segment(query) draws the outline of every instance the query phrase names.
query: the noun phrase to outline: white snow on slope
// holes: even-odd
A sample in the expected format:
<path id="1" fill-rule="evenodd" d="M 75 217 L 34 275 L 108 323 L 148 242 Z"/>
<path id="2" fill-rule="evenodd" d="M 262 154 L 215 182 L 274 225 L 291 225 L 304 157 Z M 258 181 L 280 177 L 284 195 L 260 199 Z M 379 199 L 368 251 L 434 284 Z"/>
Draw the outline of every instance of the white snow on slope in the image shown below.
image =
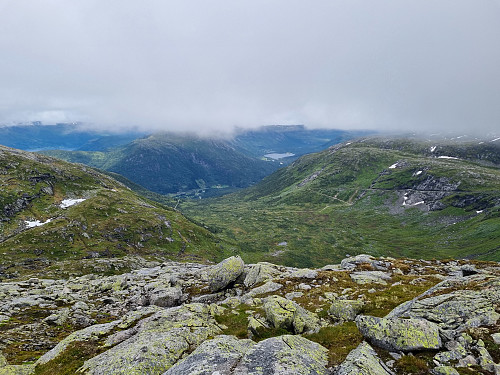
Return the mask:
<path id="1" fill-rule="evenodd" d="M 87 199 L 64 199 L 60 204 L 60 208 L 62 208 L 64 209 L 74 205 L 82 202 L 86 200 Z"/>
<path id="2" fill-rule="evenodd" d="M 492 140 L 490 141 L 493 142 L 500 140 L 500 137 Z"/>
<path id="3" fill-rule="evenodd" d="M 48 219 L 47 221 L 43 222 L 42 222 L 39 220 L 29 221 L 25 221 L 27 228 L 31 228 L 41 226 L 48 223 L 52 221 L 52 219 Z"/>
<path id="4" fill-rule="evenodd" d="M 458 160 L 460 159 L 456 157 L 446 156 L 438 156 L 438 158 L 443 159 L 451 159 Z"/>
<path id="5" fill-rule="evenodd" d="M 435 151 L 437 146 L 433 146 L 430 148 L 430 152 L 434 152 Z"/>
<path id="6" fill-rule="evenodd" d="M 390 166 L 389 165 L 389 169 L 393 169 L 397 167 L 398 165 L 398 163 L 396 163 L 394 164 Z"/>

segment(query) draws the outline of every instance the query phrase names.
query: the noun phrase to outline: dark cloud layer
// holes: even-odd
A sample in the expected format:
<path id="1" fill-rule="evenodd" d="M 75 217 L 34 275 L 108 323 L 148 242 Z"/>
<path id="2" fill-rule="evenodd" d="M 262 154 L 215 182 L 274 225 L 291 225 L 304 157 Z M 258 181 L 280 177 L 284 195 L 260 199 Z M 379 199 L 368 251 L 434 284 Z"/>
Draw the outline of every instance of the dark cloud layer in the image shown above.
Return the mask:
<path id="1" fill-rule="evenodd" d="M 210 131 L 277 123 L 303 123 L 313 127 L 362 128 L 421 130 L 492 131 L 500 127 L 500 2 L 492 0 L 383 1 L 333 0 L 254 0 L 250 1 L 158 0 L 139 1 L 125 0 L 48 1 L 0 0 L 0 122 L 35 120 L 54 121 L 84 121 L 109 127 L 136 126 L 151 129 L 182 129 Z"/>

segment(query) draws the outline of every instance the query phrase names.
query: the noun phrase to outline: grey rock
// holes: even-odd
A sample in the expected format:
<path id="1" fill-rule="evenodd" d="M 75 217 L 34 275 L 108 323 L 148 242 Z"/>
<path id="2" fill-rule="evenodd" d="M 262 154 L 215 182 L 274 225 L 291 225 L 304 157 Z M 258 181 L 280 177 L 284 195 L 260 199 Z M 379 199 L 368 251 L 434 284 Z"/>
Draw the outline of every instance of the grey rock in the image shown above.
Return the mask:
<path id="1" fill-rule="evenodd" d="M 264 303 L 264 309 L 266 313 L 266 318 L 269 323 L 276 328 L 282 328 L 298 334 L 305 332 L 311 332 L 319 329 L 319 320 L 316 314 L 309 312 L 296 303 L 279 296 L 269 296 Z"/>
<path id="2" fill-rule="evenodd" d="M 491 336 L 493 340 L 496 344 L 500 344 L 500 333 L 495 333 L 491 335 Z"/>
<path id="3" fill-rule="evenodd" d="M 137 327 L 137 333 L 108 350 L 86 361 L 81 369 L 86 373 L 94 375 L 115 374 L 123 374 L 132 375 L 147 374 L 154 375 L 163 373 L 173 365 L 193 346 L 197 346 L 207 339 L 220 333 L 220 329 L 217 325 L 207 306 L 199 304 L 189 304 L 159 311 L 153 315 L 140 321 Z"/>
<path id="4" fill-rule="evenodd" d="M 34 365 L 7 365 L 7 366 L 0 368 L 0 375 L 30 375 L 34 374 Z"/>
<path id="5" fill-rule="evenodd" d="M 363 308 L 364 304 L 362 301 L 356 300 L 334 300 L 331 305 L 328 311 L 329 315 L 338 321 L 353 321 Z"/>
<path id="6" fill-rule="evenodd" d="M 232 283 L 243 273 L 244 269 L 244 264 L 242 260 L 239 256 L 233 257 L 228 258 L 216 265 L 212 266 L 208 273 L 209 286 L 211 291 L 214 292 L 219 291 L 225 288 Z"/>
<path id="7" fill-rule="evenodd" d="M 60 310 L 56 313 L 52 314 L 44 319 L 43 321 L 48 324 L 51 325 L 60 326 L 67 322 L 67 321 L 69 317 L 69 308 L 65 308 Z"/>
<path id="8" fill-rule="evenodd" d="M 459 372 L 454 368 L 450 366 L 438 366 L 432 370 L 432 374 L 435 375 L 459 375 Z"/>
<path id="9" fill-rule="evenodd" d="M 246 275 L 244 280 L 244 284 L 246 287 L 250 287 L 256 284 L 270 280 L 280 275 L 280 272 L 275 265 L 268 263 L 262 262 L 256 264 L 252 266 Z"/>
<path id="10" fill-rule="evenodd" d="M 182 292 L 181 288 L 177 287 L 170 287 L 162 289 L 154 289 L 149 296 L 150 304 L 162 307 L 172 307 L 177 305 L 180 303 L 182 296 Z"/>
<path id="11" fill-rule="evenodd" d="M 437 323 L 441 331 L 441 334 L 449 339 L 453 339 L 467 329 L 482 326 L 494 325 L 500 316 L 495 310 L 496 305 L 500 299 L 500 289 L 496 288 L 494 289 L 474 291 L 468 290 L 460 290 L 451 293 L 423 299 L 413 302 L 408 310 L 401 315 L 402 317 L 415 318 L 423 318 Z"/>
<path id="12" fill-rule="evenodd" d="M 187 374 L 194 375 L 211 375 L 215 373 L 222 375 L 225 374 L 232 374 L 232 370 L 240 360 L 252 347 L 256 343 L 250 340 L 239 340 L 233 336 L 221 335 L 212 340 L 206 341 L 199 346 L 188 356 L 166 371 L 163 375 L 183 375 Z"/>
<path id="13" fill-rule="evenodd" d="M 308 269 L 299 269 L 294 271 L 293 271 L 290 276 L 290 277 L 295 278 L 302 278 L 313 279 L 317 277 L 318 272 L 314 270 Z"/>
<path id="14" fill-rule="evenodd" d="M 373 257 L 365 254 L 361 254 L 356 256 L 347 258 L 342 260 L 340 265 L 342 269 L 349 270 L 354 270 L 357 266 L 362 265 L 369 265 L 372 269 L 377 270 L 383 271 L 387 270 L 391 263 L 380 260 L 378 260 Z"/>
<path id="15" fill-rule="evenodd" d="M 357 348 L 350 352 L 343 363 L 334 371 L 334 375 L 395 375 L 384 364 L 377 355 L 377 354 L 369 344 L 363 341 Z"/>
<path id="16" fill-rule="evenodd" d="M 243 300 L 246 300 L 262 294 L 273 292 L 282 288 L 283 286 L 282 284 L 274 282 L 275 281 L 269 281 L 265 283 L 265 284 L 258 287 L 254 288 L 247 293 L 243 296 L 242 297 Z"/>
<path id="17" fill-rule="evenodd" d="M 369 316 L 357 316 L 356 323 L 360 331 L 371 343 L 387 350 L 408 352 L 409 351 L 429 349 L 437 349 L 441 348 L 442 344 L 437 325 L 424 319 L 388 319 Z"/>
<path id="18" fill-rule="evenodd" d="M 37 360 L 36 365 L 44 364 L 56 358 L 63 353 L 66 348 L 73 342 L 95 340 L 100 338 L 110 333 L 121 321 L 114 321 L 109 323 L 94 325 L 72 333 L 60 342 L 52 349 L 46 353 Z"/>
<path id="19" fill-rule="evenodd" d="M 373 283 L 385 285 L 387 284 L 387 281 L 391 280 L 391 276 L 389 273 L 380 271 L 360 271 L 356 272 L 351 272 L 350 276 L 353 281 L 360 285 L 370 284 Z"/>
<path id="20" fill-rule="evenodd" d="M 320 345 L 304 338 L 300 336 L 285 335 L 264 340 L 255 345 L 247 352 L 238 365 L 231 374 L 246 375 L 323 375 L 327 375 L 327 368 L 328 350 Z M 219 375 L 226 375 L 222 373 Z"/>

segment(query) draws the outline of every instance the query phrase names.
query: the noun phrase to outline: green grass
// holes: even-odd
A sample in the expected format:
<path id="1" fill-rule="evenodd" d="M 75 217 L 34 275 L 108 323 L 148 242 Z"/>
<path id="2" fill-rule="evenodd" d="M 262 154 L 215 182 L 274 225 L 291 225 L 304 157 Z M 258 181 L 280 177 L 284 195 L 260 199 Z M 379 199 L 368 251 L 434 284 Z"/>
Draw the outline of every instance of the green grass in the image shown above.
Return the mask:
<path id="1" fill-rule="evenodd" d="M 225 240 L 239 246 L 245 261 L 253 262 L 262 260 L 291 266 L 312 267 L 340 261 L 348 254 L 367 253 L 376 256 L 382 255 L 419 258 L 473 257 L 484 260 L 500 260 L 500 219 L 498 198 L 500 194 L 500 170 L 495 167 L 487 167 L 468 161 L 441 159 L 422 155 L 423 149 L 410 153 L 408 144 L 405 151 L 376 147 L 372 144 L 356 143 L 351 146 L 304 156 L 289 166 L 278 171 L 253 187 L 238 193 L 216 199 L 182 202 L 179 207 L 192 219 L 204 225 Z M 429 180 L 436 181 L 447 189 L 455 186 L 457 190 L 440 200 L 446 209 L 428 212 L 415 208 L 404 207 L 396 200 L 405 192 L 418 187 L 425 190 Z M 387 167 L 399 161 L 401 166 L 392 170 Z M 285 241 L 287 246 L 277 246 Z"/>

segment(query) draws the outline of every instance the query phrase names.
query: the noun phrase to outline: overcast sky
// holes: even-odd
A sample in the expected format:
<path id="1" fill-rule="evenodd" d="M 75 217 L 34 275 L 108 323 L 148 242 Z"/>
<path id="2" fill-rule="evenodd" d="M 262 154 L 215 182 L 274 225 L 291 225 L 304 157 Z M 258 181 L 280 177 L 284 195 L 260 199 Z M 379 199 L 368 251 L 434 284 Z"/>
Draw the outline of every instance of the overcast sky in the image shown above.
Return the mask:
<path id="1" fill-rule="evenodd" d="M 364 1 L 350 0 L 146 0 L 0 0 L 0 123 L 40 120 L 46 122 L 83 121 L 107 127 L 138 126 L 146 129 L 217 130 L 273 124 L 304 124 L 313 127 L 425 130 L 491 131 L 500 128 L 500 0 L 368 0 Z"/>

